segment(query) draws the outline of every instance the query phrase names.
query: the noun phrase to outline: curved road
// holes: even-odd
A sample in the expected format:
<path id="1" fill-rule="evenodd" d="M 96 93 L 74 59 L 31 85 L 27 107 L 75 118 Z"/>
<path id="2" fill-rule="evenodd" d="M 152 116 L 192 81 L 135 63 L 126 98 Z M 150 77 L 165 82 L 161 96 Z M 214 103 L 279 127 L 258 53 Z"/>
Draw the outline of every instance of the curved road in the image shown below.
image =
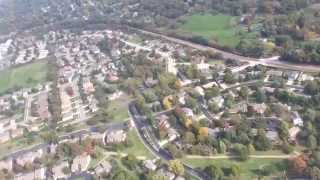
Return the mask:
<path id="1" fill-rule="evenodd" d="M 134 102 L 129 103 L 129 111 L 135 125 L 135 128 L 138 132 L 139 136 L 146 147 L 150 151 L 156 156 L 160 158 L 168 161 L 174 159 L 171 154 L 167 151 L 163 149 L 157 144 L 155 139 L 153 136 L 152 132 L 150 132 L 149 126 L 145 117 L 141 115 Z M 194 169 L 189 166 L 184 164 L 184 167 L 187 173 L 193 176 L 198 179 L 206 180 L 210 179 L 206 174 L 200 171 Z"/>
<path id="2" fill-rule="evenodd" d="M 320 65 L 299 64 L 287 62 L 285 61 L 279 61 L 277 57 L 266 58 L 260 59 L 242 56 L 228 52 L 224 51 L 211 47 L 198 44 L 176 38 L 171 37 L 161 34 L 148 31 L 141 29 L 130 27 L 131 28 L 140 32 L 147 35 L 153 36 L 159 38 L 165 39 L 169 41 L 187 46 L 203 51 L 213 51 L 219 53 L 221 53 L 223 58 L 226 59 L 234 59 L 239 61 L 251 63 L 255 63 L 270 67 L 286 69 L 293 70 L 308 72 L 320 72 Z"/>

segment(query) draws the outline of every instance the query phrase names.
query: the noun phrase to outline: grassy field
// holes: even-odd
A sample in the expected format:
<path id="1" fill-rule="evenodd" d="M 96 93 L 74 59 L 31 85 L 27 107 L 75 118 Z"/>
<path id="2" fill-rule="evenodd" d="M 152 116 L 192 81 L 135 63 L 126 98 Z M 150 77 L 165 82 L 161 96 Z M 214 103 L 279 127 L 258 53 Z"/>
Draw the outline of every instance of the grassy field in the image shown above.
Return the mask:
<path id="1" fill-rule="evenodd" d="M 48 68 L 47 65 L 47 61 L 39 61 L 32 63 L 28 64 L 6 70 L 0 72 L 0 94 L 6 92 L 6 91 L 11 89 L 20 87 L 21 88 L 28 88 L 36 86 L 37 84 L 45 82 L 47 77 L 47 72 Z"/>
<path id="2" fill-rule="evenodd" d="M 183 24 L 181 24 L 178 30 L 185 33 L 190 33 L 193 35 L 198 35 L 204 37 L 209 40 L 214 40 L 219 44 L 233 47 L 238 44 L 239 41 L 245 36 L 249 36 L 248 32 L 243 34 L 244 35 L 239 35 L 239 31 L 243 31 L 245 29 L 239 25 L 238 26 L 239 17 L 232 16 L 220 14 L 216 15 L 205 14 L 203 15 L 196 15 L 198 14 L 186 17 L 186 22 Z"/>
<path id="3" fill-rule="evenodd" d="M 113 118 L 112 117 L 112 122 L 122 122 L 129 118 L 128 109 L 128 103 L 132 100 L 126 95 L 122 95 L 121 97 L 115 100 L 110 101 L 110 104 L 108 105 L 107 112 L 111 114 Z"/>
<path id="4" fill-rule="evenodd" d="M 144 145 L 139 138 L 137 132 L 135 130 L 131 130 L 127 135 L 127 138 L 134 144 L 129 148 L 127 148 L 122 151 L 123 153 L 132 154 L 133 154 L 137 156 L 146 156 L 148 158 L 152 157 L 152 155 L 149 151 Z"/>
<path id="5" fill-rule="evenodd" d="M 231 165 L 236 164 L 241 168 L 241 175 L 240 179 L 242 180 L 255 179 L 258 177 L 257 172 L 260 168 L 262 168 L 266 166 L 277 166 L 282 165 L 284 164 L 284 160 L 278 159 L 249 159 L 248 161 L 244 162 L 240 162 L 235 160 L 229 159 L 210 160 L 198 159 L 183 159 L 183 162 L 193 167 L 202 169 L 211 164 L 214 164 L 222 168 L 229 168 Z"/>

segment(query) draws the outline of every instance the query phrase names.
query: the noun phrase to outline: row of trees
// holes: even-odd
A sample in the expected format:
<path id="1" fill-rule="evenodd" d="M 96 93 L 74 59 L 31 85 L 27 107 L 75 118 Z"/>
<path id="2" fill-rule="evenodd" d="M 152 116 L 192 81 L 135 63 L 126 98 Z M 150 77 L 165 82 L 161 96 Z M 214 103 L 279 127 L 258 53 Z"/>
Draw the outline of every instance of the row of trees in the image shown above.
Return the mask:
<path id="1" fill-rule="evenodd" d="M 305 63 L 320 64 L 320 43 L 309 43 L 305 45 L 304 45 L 300 48 L 289 48 L 284 50 L 281 55 L 281 60 L 300 63 Z"/>

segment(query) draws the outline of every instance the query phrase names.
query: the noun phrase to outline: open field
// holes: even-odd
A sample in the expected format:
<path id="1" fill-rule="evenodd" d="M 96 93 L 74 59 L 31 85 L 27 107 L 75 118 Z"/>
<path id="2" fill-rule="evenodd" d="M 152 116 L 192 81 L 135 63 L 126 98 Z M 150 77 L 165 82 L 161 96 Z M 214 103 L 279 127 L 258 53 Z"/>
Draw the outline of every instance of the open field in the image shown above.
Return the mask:
<path id="1" fill-rule="evenodd" d="M 238 26 L 239 17 L 232 16 L 220 14 L 216 15 L 205 14 L 203 15 L 194 15 L 186 17 L 186 22 L 179 27 L 178 32 L 191 33 L 191 35 L 196 35 L 204 37 L 210 41 L 213 40 L 219 44 L 232 47 L 236 46 L 241 39 L 242 38 L 251 35 L 244 31 L 244 27 Z M 243 32 L 241 36 L 239 33 L 240 31 Z"/>
<path id="2" fill-rule="evenodd" d="M 48 68 L 47 65 L 47 61 L 39 61 L 37 62 L 31 63 L 17 67 L 16 67 L 6 70 L 0 72 L 0 94 L 5 92 L 11 89 L 20 88 L 30 88 L 36 86 L 37 84 L 45 82 L 47 77 L 47 72 Z"/>
<path id="3" fill-rule="evenodd" d="M 129 96 L 125 95 L 122 95 L 121 97 L 115 100 L 110 101 L 108 105 L 108 107 L 106 111 L 107 113 L 111 114 L 112 118 L 112 122 L 122 122 L 128 119 L 129 118 L 128 109 L 128 104 L 131 100 Z"/>
<path id="4" fill-rule="evenodd" d="M 200 168 L 202 169 L 211 164 L 215 164 L 223 169 L 225 168 L 229 168 L 231 165 L 235 164 L 239 165 L 239 166 L 241 170 L 241 175 L 240 179 L 243 180 L 253 179 L 257 179 L 258 177 L 257 173 L 260 168 L 267 166 L 275 166 L 278 170 L 280 166 L 284 166 L 285 165 L 284 160 L 278 159 L 256 159 L 252 158 L 245 162 L 241 162 L 231 159 L 208 160 L 200 159 L 192 159 L 188 158 L 187 160 L 186 158 L 182 160 L 182 161 L 187 164 L 191 166 L 191 167 Z"/>
<path id="5" fill-rule="evenodd" d="M 139 138 L 137 132 L 135 130 L 131 130 L 127 135 L 127 138 L 132 142 L 132 146 L 123 150 L 122 152 L 125 153 L 129 154 L 133 154 L 137 156 L 146 156 L 148 158 L 152 157 L 152 155 L 149 151 L 144 145 Z"/>

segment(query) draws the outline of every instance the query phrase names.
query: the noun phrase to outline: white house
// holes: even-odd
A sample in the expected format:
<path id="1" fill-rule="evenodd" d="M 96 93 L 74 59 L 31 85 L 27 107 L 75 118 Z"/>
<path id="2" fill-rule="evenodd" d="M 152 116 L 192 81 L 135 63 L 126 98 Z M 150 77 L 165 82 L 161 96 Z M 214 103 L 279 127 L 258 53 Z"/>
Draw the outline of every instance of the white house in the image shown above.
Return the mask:
<path id="1" fill-rule="evenodd" d="M 156 165 L 154 160 L 146 160 L 144 161 L 143 162 L 143 166 L 148 170 L 155 171 L 157 169 L 157 165 Z"/>
<path id="2" fill-rule="evenodd" d="M 295 111 L 291 113 L 291 115 L 292 121 L 295 126 L 303 126 L 303 120 L 302 119 L 297 111 Z"/>
<path id="3" fill-rule="evenodd" d="M 105 136 L 104 140 L 105 144 L 109 144 L 118 143 L 124 142 L 126 140 L 127 134 L 122 130 L 119 130 L 115 131 L 111 131 L 105 134 Z"/>

